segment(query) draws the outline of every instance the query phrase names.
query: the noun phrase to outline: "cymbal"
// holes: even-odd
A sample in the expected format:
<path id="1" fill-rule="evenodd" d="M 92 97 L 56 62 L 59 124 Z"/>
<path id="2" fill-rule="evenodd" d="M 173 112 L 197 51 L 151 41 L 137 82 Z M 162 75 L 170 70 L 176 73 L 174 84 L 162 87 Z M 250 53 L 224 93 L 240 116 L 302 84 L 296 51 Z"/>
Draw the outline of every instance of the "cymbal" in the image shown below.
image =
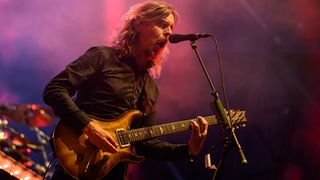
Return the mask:
<path id="1" fill-rule="evenodd" d="M 15 105 L 0 105 L 0 113 L 8 117 L 9 121 L 10 120 L 18 123 L 27 124 L 31 126 L 43 127 L 47 126 L 51 124 L 53 118 L 52 117 L 53 113 L 49 112 L 51 108 L 41 106 L 36 104 L 17 104 Z"/>

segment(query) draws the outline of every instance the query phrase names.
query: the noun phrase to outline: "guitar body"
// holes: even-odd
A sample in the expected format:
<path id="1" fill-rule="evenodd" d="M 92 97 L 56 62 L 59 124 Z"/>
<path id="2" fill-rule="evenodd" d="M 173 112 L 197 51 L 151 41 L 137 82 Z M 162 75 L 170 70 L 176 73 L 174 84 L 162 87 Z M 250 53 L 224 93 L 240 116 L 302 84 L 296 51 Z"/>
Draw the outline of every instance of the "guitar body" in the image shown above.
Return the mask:
<path id="1" fill-rule="evenodd" d="M 132 150 L 132 146 L 122 147 L 118 147 L 118 151 L 115 153 L 106 152 L 100 150 L 90 143 L 87 136 L 80 131 L 76 130 L 63 121 L 59 121 L 58 125 L 55 127 L 53 135 L 53 142 L 55 151 L 58 159 L 65 171 L 69 173 L 72 176 L 79 179 L 99 179 L 103 177 L 119 162 L 138 163 L 144 160 L 144 157 L 135 155 Z M 92 121 L 110 133 L 115 141 L 120 145 L 116 132 L 117 129 L 122 129 L 129 130 L 132 121 L 137 118 L 142 116 L 141 112 L 137 110 L 130 110 L 119 117 L 113 120 L 108 121 L 91 116 Z"/>

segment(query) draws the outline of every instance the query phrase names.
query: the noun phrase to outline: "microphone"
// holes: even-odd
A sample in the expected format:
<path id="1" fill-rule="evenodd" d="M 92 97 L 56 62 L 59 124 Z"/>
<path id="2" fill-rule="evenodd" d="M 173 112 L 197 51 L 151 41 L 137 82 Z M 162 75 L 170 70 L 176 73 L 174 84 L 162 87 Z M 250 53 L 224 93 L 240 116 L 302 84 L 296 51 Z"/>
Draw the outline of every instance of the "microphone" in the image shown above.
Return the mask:
<path id="1" fill-rule="evenodd" d="M 211 34 L 209 33 L 197 33 L 193 34 L 173 34 L 169 36 L 169 42 L 172 43 L 178 43 L 182 41 L 187 41 L 185 40 L 193 41 L 197 40 L 201 38 L 205 38 L 211 36 Z"/>

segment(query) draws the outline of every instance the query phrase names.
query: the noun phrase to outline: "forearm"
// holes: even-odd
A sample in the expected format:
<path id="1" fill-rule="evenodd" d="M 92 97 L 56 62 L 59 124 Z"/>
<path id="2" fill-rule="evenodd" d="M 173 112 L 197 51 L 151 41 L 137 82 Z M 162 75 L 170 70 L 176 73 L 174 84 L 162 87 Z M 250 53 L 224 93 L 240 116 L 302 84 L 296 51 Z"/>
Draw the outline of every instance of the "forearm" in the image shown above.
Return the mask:
<path id="1" fill-rule="evenodd" d="M 170 161 L 174 160 L 183 159 L 187 159 L 189 156 L 189 150 L 188 145 L 184 144 L 173 144 L 157 139 L 154 139 L 136 144 L 135 149 L 137 154 L 145 156 L 148 158 L 152 159 L 161 160 L 170 160 Z"/>

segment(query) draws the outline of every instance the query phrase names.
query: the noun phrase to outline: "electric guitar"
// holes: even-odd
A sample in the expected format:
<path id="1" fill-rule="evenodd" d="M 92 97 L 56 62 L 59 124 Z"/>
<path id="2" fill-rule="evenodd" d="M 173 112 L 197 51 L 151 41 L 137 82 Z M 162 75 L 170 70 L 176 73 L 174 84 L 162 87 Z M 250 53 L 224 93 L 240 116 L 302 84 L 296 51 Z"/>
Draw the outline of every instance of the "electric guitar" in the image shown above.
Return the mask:
<path id="1" fill-rule="evenodd" d="M 135 129 L 130 129 L 131 122 L 135 119 L 140 118 L 143 114 L 137 110 L 131 110 L 114 119 L 107 121 L 96 117 L 90 116 L 91 120 L 110 133 L 113 138 L 119 145 L 116 153 L 112 153 L 100 150 L 95 146 L 89 142 L 88 137 L 83 133 L 72 128 L 63 121 L 59 121 L 54 130 L 53 137 L 53 143 L 55 152 L 59 161 L 66 172 L 75 178 L 82 179 L 99 179 L 105 176 L 118 162 L 138 163 L 144 160 L 144 156 L 137 156 L 133 151 L 132 145 L 138 142 L 169 134 L 190 130 L 191 128 L 190 124 L 192 119 L 188 120 L 153 126 Z M 232 126 L 244 125 L 246 123 L 245 112 L 243 111 L 230 111 L 231 117 L 230 122 Z M 204 117 L 208 122 L 209 125 L 222 124 L 217 116 L 210 116 Z M 228 118 L 230 114 L 226 111 Z"/>

